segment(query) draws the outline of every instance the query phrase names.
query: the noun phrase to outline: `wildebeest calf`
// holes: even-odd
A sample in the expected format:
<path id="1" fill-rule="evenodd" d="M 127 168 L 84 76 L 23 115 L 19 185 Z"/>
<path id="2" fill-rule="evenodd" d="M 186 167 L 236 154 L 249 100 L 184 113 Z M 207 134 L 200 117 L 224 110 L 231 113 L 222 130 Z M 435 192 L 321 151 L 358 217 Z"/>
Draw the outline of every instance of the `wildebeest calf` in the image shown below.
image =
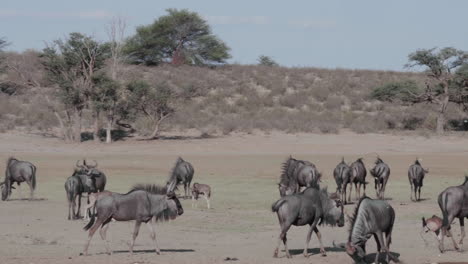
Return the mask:
<path id="1" fill-rule="evenodd" d="M 210 209 L 210 204 L 211 190 L 210 186 L 206 184 L 194 183 L 192 186 L 192 209 L 195 205 L 195 200 L 198 200 L 199 196 L 201 195 L 206 199 L 207 203 L 207 208 Z"/>

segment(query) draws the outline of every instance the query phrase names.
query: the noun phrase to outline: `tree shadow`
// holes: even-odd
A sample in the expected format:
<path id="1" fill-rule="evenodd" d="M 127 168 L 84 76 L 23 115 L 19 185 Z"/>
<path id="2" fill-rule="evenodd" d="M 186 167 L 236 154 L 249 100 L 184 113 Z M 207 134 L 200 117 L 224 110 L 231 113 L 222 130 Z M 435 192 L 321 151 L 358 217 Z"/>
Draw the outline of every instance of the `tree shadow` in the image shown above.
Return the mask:
<path id="1" fill-rule="evenodd" d="M 365 263 L 374 263 L 376 255 L 376 253 L 371 253 L 373 254 L 369 254 L 364 257 Z M 388 263 L 386 260 L 387 256 L 388 255 L 384 253 L 380 253 L 378 262 L 380 263 L 387 264 L 390 262 L 393 262 L 391 258 Z M 400 263 L 399 256 L 400 258 L 400 254 L 395 252 L 390 252 L 394 258 L 396 258 Z"/>
<path id="2" fill-rule="evenodd" d="M 193 140 L 206 139 L 210 139 L 217 138 L 216 136 L 210 135 L 206 133 L 202 133 L 201 135 L 197 136 L 176 136 L 178 135 L 172 136 L 159 136 L 155 138 L 151 138 L 137 139 L 137 141 L 144 141 L 163 140 L 169 140 L 167 141 L 174 140 Z"/>
<path id="3" fill-rule="evenodd" d="M 191 252 L 195 252 L 195 250 L 191 249 L 162 249 L 159 251 L 164 252 L 171 252 L 182 253 Z M 133 253 L 152 253 L 156 254 L 155 250 L 153 249 L 149 249 L 147 250 L 133 250 Z M 119 254 L 130 253 L 130 251 L 128 250 L 116 250 L 111 252 L 114 254 Z M 104 252 L 105 253 L 99 253 L 95 255 L 99 255 L 108 254 Z"/>
<path id="4" fill-rule="evenodd" d="M 344 252 L 345 250 L 345 249 L 337 247 L 325 247 L 325 251 L 328 252 Z M 314 255 L 321 254 L 320 249 L 321 248 L 309 248 L 307 251 L 308 254 Z M 299 255 L 303 253 L 303 249 L 290 249 L 289 251 L 291 255 Z"/>

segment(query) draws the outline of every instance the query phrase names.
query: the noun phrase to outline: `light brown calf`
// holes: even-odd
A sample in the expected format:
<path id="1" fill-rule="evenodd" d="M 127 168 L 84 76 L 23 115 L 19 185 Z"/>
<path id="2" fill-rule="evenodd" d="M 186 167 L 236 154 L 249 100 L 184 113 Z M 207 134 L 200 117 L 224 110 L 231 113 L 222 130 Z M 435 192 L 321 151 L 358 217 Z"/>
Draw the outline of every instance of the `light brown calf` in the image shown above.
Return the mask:
<path id="1" fill-rule="evenodd" d="M 210 205 L 211 189 L 209 185 L 205 184 L 194 183 L 192 186 L 192 208 L 193 208 L 195 204 L 195 200 L 198 200 L 199 196 L 199 195 L 203 195 L 207 202 L 207 208 L 210 209 Z"/>

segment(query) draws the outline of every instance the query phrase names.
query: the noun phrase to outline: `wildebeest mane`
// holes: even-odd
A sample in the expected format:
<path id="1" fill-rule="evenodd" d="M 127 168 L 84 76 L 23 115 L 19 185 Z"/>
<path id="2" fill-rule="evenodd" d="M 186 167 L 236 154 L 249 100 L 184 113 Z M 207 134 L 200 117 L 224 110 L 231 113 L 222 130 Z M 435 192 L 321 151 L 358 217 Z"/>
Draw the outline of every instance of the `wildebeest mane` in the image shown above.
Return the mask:
<path id="1" fill-rule="evenodd" d="M 168 181 L 170 183 L 177 181 L 176 176 L 177 178 L 177 174 L 175 173 L 177 168 L 180 163 L 184 162 L 184 160 L 180 157 L 179 156 L 175 163 L 170 173 Z"/>
<path id="2" fill-rule="evenodd" d="M 378 156 L 375 162 L 375 164 L 378 164 L 383 163 L 383 160 L 379 157 Z"/>
<path id="3" fill-rule="evenodd" d="M 358 212 L 361 204 L 363 200 L 367 199 L 371 199 L 369 197 L 365 196 L 363 196 L 359 201 L 352 215 L 350 216 L 349 217 L 350 224 L 349 233 L 349 239 L 351 239 L 352 232 L 354 228 L 355 223 L 358 216 Z"/>
<path id="4" fill-rule="evenodd" d="M 327 187 L 323 187 L 325 188 L 320 189 L 319 193 L 320 199 L 322 205 L 323 213 L 324 213 L 321 219 L 320 220 L 319 225 L 327 224 L 328 225 L 332 226 L 336 226 L 337 224 L 333 217 L 328 212 L 333 206 L 333 200 L 329 198 L 329 193 L 328 195 Z"/>
<path id="5" fill-rule="evenodd" d="M 167 194 L 167 187 L 165 186 L 161 186 L 154 184 L 137 184 L 133 186 L 127 194 L 138 190 L 142 190 L 152 194 L 156 194 L 163 195 Z"/>
<path id="6" fill-rule="evenodd" d="M 282 169 L 280 177 L 280 182 L 288 184 L 290 181 L 289 168 L 291 165 L 292 161 L 295 161 L 295 158 L 294 160 L 291 156 L 287 158 L 285 162 L 282 163 Z"/>

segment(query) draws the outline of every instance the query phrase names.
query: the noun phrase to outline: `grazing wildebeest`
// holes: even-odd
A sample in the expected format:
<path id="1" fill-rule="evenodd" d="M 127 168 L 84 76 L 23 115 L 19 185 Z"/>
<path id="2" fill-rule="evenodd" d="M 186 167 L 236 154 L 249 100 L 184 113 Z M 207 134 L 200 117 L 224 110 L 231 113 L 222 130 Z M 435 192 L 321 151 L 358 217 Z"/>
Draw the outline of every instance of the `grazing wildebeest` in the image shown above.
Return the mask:
<path id="1" fill-rule="evenodd" d="M 449 187 L 439 194 L 438 199 L 438 203 L 443 215 L 442 233 L 440 237 L 439 244 L 439 249 L 443 254 L 444 250 L 444 238 L 446 235 L 451 237 L 453 243 L 456 250 L 461 250 L 463 245 L 463 240 L 465 236 L 464 221 L 464 217 L 468 218 L 468 176 L 465 176 L 465 180 L 462 185 Z M 455 218 L 458 218 L 460 223 L 461 235 L 460 242 L 459 240 L 460 247 L 458 247 L 456 242 L 450 231 L 450 226 Z"/>
<path id="2" fill-rule="evenodd" d="M 128 221 L 135 220 L 135 226 L 130 247 L 130 253 L 133 253 L 134 244 L 142 222 L 147 223 L 150 230 L 156 253 L 159 255 L 160 251 L 156 241 L 156 234 L 154 228 L 156 222 L 172 220 L 183 214 L 183 209 L 180 202 L 172 191 L 167 192 L 167 188 L 154 185 L 136 185 L 127 194 L 119 194 L 115 193 L 109 196 L 103 198 L 97 201 L 96 208 L 97 214 L 92 216 L 90 221 L 84 228 L 84 230 L 89 230 L 88 239 L 84 248 L 84 255 L 88 255 L 88 248 L 91 240 L 95 232 L 100 228 L 100 234 L 102 239 L 106 241 L 106 245 L 107 253 L 110 254 L 110 248 L 109 243 L 106 238 L 106 234 L 109 222 L 113 219 L 117 221 Z"/>
<path id="3" fill-rule="evenodd" d="M 280 177 L 279 190 L 281 196 L 299 192 L 301 187 L 312 187 L 319 188 L 319 183 L 321 175 L 314 164 L 308 161 L 304 161 L 295 159 L 290 156 L 282 165 L 282 172 Z"/>
<path id="4" fill-rule="evenodd" d="M 418 159 L 416 159 L 415 163 L 410 166 L 408 172 L 408 177 L 410 184 L 411 188 L 410 197 L 411 201 L 417 200 L 418 202 L 420 199 L 421 188 L 423 185 L 423 181 L 426 173 L 429 173 L 429 171 L 423 168 L 420 163 Z M 414 191 L 414 200 L 413 199 L 413 189 Z"/>
<path id="5" fill-rule="evenodd" d="M 91 210 L 91 208 L 95 209 L 95 205 L 98 200 L 104 197 L 114 194 L 114 192 L 106 191 L 102 191 L 100 192 L 92 193 L 88 195 L 88 204 L 84 207 L 85 217 L 84 215 L 84 220 L 90 220 L 89 215 L 90 217 L 90 213 L 89 212 L 87 212 Z"/>
<path id="6" fill-rule="evenodd" d="M 291 258 L 287 245 L 287 232 L 292 225 L 299 226 L 310 225 L 306 240 L 305 247 L 303 254 L 307 257 L 307 252 L 313 230 L 315 232 L 319 241 L 321 254 L 325 257 L 326 253 L 322 243 L 321 236 L 317 226 L 323 224 L 344 226 L 344 216 L 343 205 L 340 200 L 331 200 L 325 188 L 321 190 L 312 187 L 306 189 L 301 193 L 284 196 L 272 205 L 272 211 L 277 213 L 281 228 L 281 232 L 279 237 L 277 246 L 274 252 L 274 257 L 278 257 L 278 252 L 281 241 L 283 241 L 287 257 Z"/>
<path id="7" fill-rule="evenodd" d="M 350 165 L 351 175 L 351 183 L 349 197 L 349 201 L 351 201 L 352 183 L 354 183 L 356 191 L 356 200 L 359 200 L 361 196 L 360 190 L 362 185 L 364 189 L 364 193 L 363 195 L 365 196 L 366 185 L 367 183 L 365 180 L 367 173 L 365 166 L 363 162 L 363 158 L 359 158 L 354 162 Z"/>
<path id="8" fill-rule="evenodd" d="M 196 200 L 198 201 L 199 196 L 201 195 L 206 199 L 207 203 L 207 208 L 210 209 L 210 199 L 212 192 L 211 193 L 211 188 L 209 185 L 205 184 L 194 183 L 192 187 L 192 208 L 194 207 L 195 201 Z"/>
<path id="9" fill-rule="evenodd" d="M 32 163 L 25 161 L 20 161 L 13 157 L 10 157 L 7 161 L 6 166 L 5 177 L 4 181 L 0 183 L 2 190 L 2 201 L 7 200 L 11 194 L 11 190 L 14 189 L 13 184 L 16 182 L 19 187 L 21 182 L 26 182 L 30 189 L 30 199 L 32 200 L 34 195 L 34 191 L 36 187 L 36 167 Z"/>
<path id="10" fill-rule="evenodd" d="M 390 258 L 396 262 L 399 262 L 395 257 L 391 255 L 389 248 L 391 243 L 391 235 L 395 218 L 395 213 L 393 208 L 384 200 L 374 200 L 365 196 L 360 199 L 353 214 L 350 218 L 350 229 L 348 241 L 345 246 L 347 254 L 357 263 L 365 263 L 364 258 L 366 254 L 365 245 L 368 239 L 373 236 L 376 241 L 377 247 L 377 251 L 374 263 L 378 263 L 379 255 L 380 251 L 382 250 L 387 253 L 387 264 Z M 384 241 L 383 233 L 385 233 L 385 239 Z"/>
<path id="11" fill-rule="evenodd" d="M 375 162 L 375 167 L 370 170 L 370 174 L 374 177 L 376 195 L 378 199 L 385 199 L 384 197 L 386 185 L 390 176 L 390 167 L 379 157 L 378 156 Z"/>
<path id="12" fill-rule="evenodd" d="M 88 195 L 93 192 L 96 192 L 96 177 L 92 174 L 83 174 L 80 169 L 75 169 L 74 174 L 67 179 L 64 186 L 66 191 L 67 198 L 69 207 L 68 210 L 68 220 L 75 219 L 80 219 L 81 202 L 81 198 L 83 193 L 87 193 Z M 76 200 L 78 200 L 78 206 L 76 209 Z"/>
<path id="13" fill-rule="evenodd" d="M 347 186 L 349 183 L 351 187 L 351 179 L 350 170 L 351 172 L 349 165 L 344 161 L 343 157 L 342 160 L 335 168 L 333 173 L 335 181 L 337 185 L 337 191 L 341 197 L 341 200 L 345 203 L 343 204 L 347 204 L 346 196 L 346 192 Z"/>
<path id="14" fill-rule="evenodd" d="M 184 184 L 184 198 L 189 197 L 190 193 L 190 185 L 193 178 L 194 172 L 194 168 L 189 162 L 185 161 L 179 156 L 172 170 L 169 178 L 167 182 L 167 188 L 172 191 L 176 189 L 179 184 Z"/>

